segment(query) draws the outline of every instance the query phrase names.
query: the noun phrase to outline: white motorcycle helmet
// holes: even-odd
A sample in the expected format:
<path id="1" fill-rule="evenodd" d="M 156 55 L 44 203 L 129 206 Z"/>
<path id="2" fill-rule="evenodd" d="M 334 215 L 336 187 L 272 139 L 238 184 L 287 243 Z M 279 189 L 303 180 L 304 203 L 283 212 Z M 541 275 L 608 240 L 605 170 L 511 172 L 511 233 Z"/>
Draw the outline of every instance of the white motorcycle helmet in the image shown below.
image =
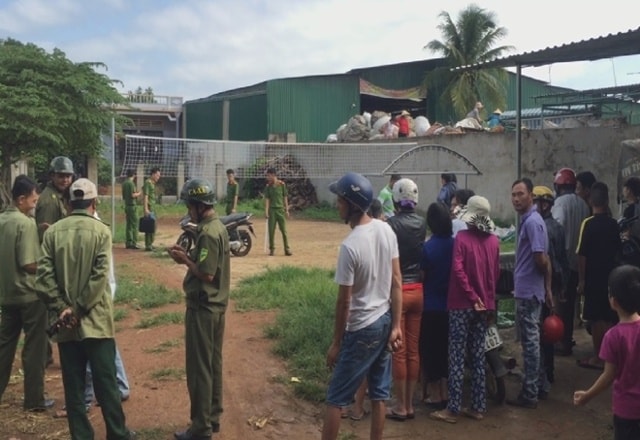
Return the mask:
<path id="1" fill-rule="evenodd" d="M 418 203 L 418 188 L 415 182 L 410 179 L 406 178 L 402 178 L 395 183 L 392 189 L 393 197 L 394 202 L 404 206 L 411 204 L 415 207 Z"/>

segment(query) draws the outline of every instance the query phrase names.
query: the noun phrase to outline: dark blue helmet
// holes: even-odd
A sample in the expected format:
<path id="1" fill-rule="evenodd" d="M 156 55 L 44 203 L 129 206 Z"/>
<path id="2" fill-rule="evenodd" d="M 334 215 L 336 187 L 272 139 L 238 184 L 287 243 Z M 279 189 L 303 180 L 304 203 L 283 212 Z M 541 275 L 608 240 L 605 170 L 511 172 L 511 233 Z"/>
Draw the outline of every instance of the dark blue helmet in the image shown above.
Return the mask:
<path id="1" fill-rule="evenodd" d="M 354 172 L 349 172 L 342 177 L 337 181 L 330 184 L 329 188 L 331 192 L 345 199 L 361 211 L 366 213 L 372 203 L 374 198 L 372 185 L 368 179 L 362 175 Z"/>

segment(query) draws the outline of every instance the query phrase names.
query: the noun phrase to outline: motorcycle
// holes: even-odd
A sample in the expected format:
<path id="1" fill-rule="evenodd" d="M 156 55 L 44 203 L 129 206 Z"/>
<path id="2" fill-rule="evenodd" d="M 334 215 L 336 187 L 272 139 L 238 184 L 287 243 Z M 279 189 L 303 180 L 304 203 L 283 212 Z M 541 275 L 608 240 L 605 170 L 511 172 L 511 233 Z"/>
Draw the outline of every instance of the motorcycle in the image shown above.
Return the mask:
<path id="1" fill-rule="evenodd" d="M 253 214 L 249 213 L 237 213 L 219 218 L 228 231 L 230 242 L 230 251 L 232 255 L 239 257 L 246 256 L 252 248 L 252 240 L 251 235 L 256 236 L 250 219 Z M 177 240 L 177 244 L 181 246 L 188 253 L 194 245 L 197 234 L 197 224 L 192 221 L 188 214 L 180 220 L 180 226 L 183 232 Z"/>

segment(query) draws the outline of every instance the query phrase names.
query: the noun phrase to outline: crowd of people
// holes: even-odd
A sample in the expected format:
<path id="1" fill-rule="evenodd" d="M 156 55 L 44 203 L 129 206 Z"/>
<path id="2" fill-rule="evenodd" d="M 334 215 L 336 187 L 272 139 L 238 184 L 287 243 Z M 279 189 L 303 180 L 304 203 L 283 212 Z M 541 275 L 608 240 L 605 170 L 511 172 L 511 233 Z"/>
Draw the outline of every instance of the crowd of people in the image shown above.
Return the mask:
<path id="1" fill-rule="evenodd" d="M 371 439 L 382 438 L 384 419 L 403 422 L 415 418 L 414 395 L 419 381 L 422 385 L 422 402 L 432 409 L 430 419 L 456 424 L 459 416 L 481 421 L 486 413 L 485 342 L 488 323 L 496 317 L 496 287 L 500 276 L 500 248 L 488 200 L 468 189 L 458 189 L 455 176 L 444 172 L 438 200 L 428 206 L 425 218 L 417 213 L 418 187 L 413 181 L 394 174 L 375 200 L 369 180 L 351 172 L 330 187 L 338 197 L 338 212 L 353 230 L 341 246 L 335 281 L 339 285 L 333 341 L 327 356 L 327 365 L 334 369 L 326 400 L 327 406 L 322 439 L 336 439 L 341 416 L 360 421 L 367 413 L 363 402 L 368 388 L 371 405 Z M 577 360 L 577 366 L 602 370 L 602 375 L 588 391 L 575 391 L 574 403 L 581 406 L 612 383 L 615 438 L 640 439 L 640 381 L 632 374 L 640 365 L 640 318 L 637 313 L 640 302 L 640 269 L 628 263 L 618 223 L 609 211 L 609 188 L 589 171 L 577 173 L 565 167 L 554 175 L 554 190 L 523 178 L 512 183 L 511 201 L 518 218 L 514 279 L 516 329 L 522 352 L 522 383 L 518 394 L 506 399 L 508 405 L 535 410 L 541 400 L 547 399 L 555 380 L 554 355 L 572 355 L 574 318 L 585 320 L 592 336 L 594 356 Z M 633 177 L 624 183 L 624 194 L 630 205 L 623 215 L 630 220 L 637 216 L 640 197 L 640 179 Z M 542 336 L 543 321 L 550 315 L 561 316 L 565 330 L 557 345 Z M 467 405 L 463 405 L 464 375 L 469 370 L 471 392 Z M 371 348 L 366 354 L 355 348 L 359 343 Z M 384 209 L 390 198 L 393 210 Z M 388 408 L 381 402 L 391 400 Z"/>
<path id="2" fill-rule="evenodd" d="M 482 421 L 487 410 L 484 345 L 489 322 L 496 319 L 496 292 L 500 274 L 500 246 L 488 199 L 458 186 L 454 174 L 443 173 L 438 199 L 429 205 L 425 217 L 418 212 L 419 191 L 415 181 L 394 174 L 376 199 L 370 180 L 357 173 L 348 173 L 328 188 L 337 196 L 337 214 L 352 229 L 340 246 L 335 276 L 338 291 L 334 331 L 325 362 L 334 371 L 328 387 L 322 439 L 337 439 L 341 418 L 360 420 L 371 415 L 371 439 L 381 439 L 385 421 L 404 422 L 415 418 L 414 395 L 422 384 L 422 402 L 432 409 L 430 419 L 455 424 L 460 416 Z M 629 226 L 622 234 L 609 209 L 609 188 L 591 173 L 562 168 L 554 176 L 554 190 L 523 177 L 511 185 L 511 201 L 518 218 L 514 282 L 516 328 L 523 355 L 522 389 L 506 403 L 531 410 L 548 397 L 555 379 L 554 355 L 572 355 L 575 316 L 586 321 L 592 338 L 593 356 L 577 360 L 577 366 L 603 371 L 590 390 L 575 392 L 574 403 L 581 406 L 612 384 L 615 438 L 640 438 L 640 384 L 636 373 L 640 363 L 640 269 L 631 264 L 637 256 L 633 243 L 640 202 L 640 178 L 630 177 L 624 184 L 623 194 L 629 204 L 623 215 Z M 4 261 L 13 262 L 0 280 L 0 399 L 6 388 L 21 331 L 25 333 L 22 361 L 24 372 L 24 410 L 43 411 L 55 404 L 45 396 L 44 371 L 53 358 L 47 333 L 58 345 L 65 400 L 63 415 L 67 417 L 72 439 L 94 438 L 88 412 L 94 398 L 100 404 L 108 439 L 130 439 L 134 434 L 127 428 L 122 404 L 131 394 L 114 336 L 113 299 L 116 290 L 110 229 L 97 216 L 97 186 L 86 178 L 73 179 L 73 164 L 67 157 L 55 157 L 50 164 L 50 181 L 43 190 L 25 174 L 17 177 L 12 186 L 12 205 L 0 215 L 0 239 L 6 243 L 0 254 Z M 198 234 L 191 252 L 175 245 L 166 250 L 175 263 L 187 266 L 184 284 L 186 301 L 185 338 L 187 387 L 191 406 L 189 429 L 175 433 L 176 440 L 206 440 L 219 431 L 222 405 L 222 346 L 230 284 L 229 237 L 214 208 L 215 190 L 209 181 L 195 178 L 186 182 L 179 197 L 198 226 Z M 275 225 L 281 228 L 285 254 L 291 256 L 284 223 L 289 211 L 286 187 L 269 168 L 265 210 L 269 223 L 269 248 L 273 256 Z M 562 317 L 565 331 L 557 346 L 541 337 L 541 322 L 552 313 Z M 144 217 L 153 216 L 154 188 L 161 171 L 155 167 L 143 188 Z M 233 170 L 228 170 L 226 214 L 236 211 L 238 190 Z M 124 195 L 127 221 L 134 210 L 127 201 L 139 197 L 129 174 Z M 470 399 L 463 405 L 465 370 L 470 372 Z M 127 248 L 138 248 L 133 235 L 127 228 Z M 364 399 L 368 393 L 371 411 L 365 410 Z M 152 232 L 144 247 L 153 249 Z"/>

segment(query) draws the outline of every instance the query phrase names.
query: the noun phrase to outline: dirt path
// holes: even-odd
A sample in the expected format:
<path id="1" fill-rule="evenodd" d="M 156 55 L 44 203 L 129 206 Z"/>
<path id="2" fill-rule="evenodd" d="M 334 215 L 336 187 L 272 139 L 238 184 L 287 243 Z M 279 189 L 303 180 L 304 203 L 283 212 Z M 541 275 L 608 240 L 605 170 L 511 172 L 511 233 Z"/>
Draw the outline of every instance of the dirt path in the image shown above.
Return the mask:
<path id="1" fill-rule="evenodd" d="M 286 383 L 289 379 L 283 362 L 270 353 L 271 342 L 263 336 L 263 327 L 273 319 L 273 312 L 238 313 L 231 304 L 227 316 L 224 352 L 224 413 L 221 421 L 222 431 L 215 439 L 319 439 L 322 408 L 294 398 Z M 557 358 L 557 380 L 548 401 L 542 402 L 537 410 L 522 410 L 490 405 L 485 421 L 460 420 L 456 426 L 430 421 L 424 406 L 416 405 L 416 419 L 402 423 L 387 421 L 384 438 L 404 439 L 433 438 L 467 438 L 471 429 L 476 440 L 493 440 L 502 438 L 535 439 L 611 439 L 609 392 L 595 400 L 589 407 L 577 409 L 571 405 L 571 394 L 574 389 L 587 386 L 597 377 L 598 372 L 576 368 L 574 358 Z M 174 304 L 151 311 L 131 310 L 128 316 L 117 324 L 117 340 L 131 384 L 131 399 L 124 404 L 128 425 L 143 434 L 145 439 L 171 439 L 174 430 L 185 428 L 189 420 L 189 406 L 184 374 L 184 330 L 182 325 L 168 325 L 142 330 L 134 327 L 143 316 L 165 312 L 184 312 L 184 304 Z M 267 257 L 263 250 L 264 219 L 255 223 L 257 237 L 249 256 L 232 259 L 232 284 L 246 276 L 283 264 L 332 268 L 335 264 L 339 243 L 348 232 L 347 226 L 339 223 L 326 223 L 291 220 L 289 226 L 293 257 L 284 257 L 279 238 L 275 257 Z M 14 378 L 0 407 L 0 439 L 53 440 L 65 438 L 66 420 L 51 419 L 51 414 L 25 415 L 19 410 L 21 386 L 19 378 Z M 158 258 L 146 252 L 125 250 L 121 244 L 114 247 L 117 274 L 134 274 L 142 279 L 151 279 L 171 288 L 180 289 L 185 268 L 174 265 L 168 258 Z M 59 367 L 55 365 L 47 370 L 47 391 L 61 407 L 63 399 Z M 179 232 L 176 219 L 163 219 L 158 232 L 157 245 L 173 244 Z M 369 420 L 362 422 L 343 421 L 344 439 L 368 439 Z M 105 437 L 99 408 L 92 408 L 91 415 L 98 439 Z M 582 330 L 578 330 L 578 354 L 587 355 L 590 343 Z M 517 375 L 509 375 L 508 380 L 508 395 L 516 394 L 518 388 Z M 509 343 L 507 349 L 512 350 L 518 359 L 516 344 Z M 162 370 L 167 380 L 153 379 Z M 262 428 L 255 427 L 262 421 L 267 421 Z M 505 332 L 508 342 L 513 339 Z M 157 352 L 161 345 L 165 351 Z"/>

